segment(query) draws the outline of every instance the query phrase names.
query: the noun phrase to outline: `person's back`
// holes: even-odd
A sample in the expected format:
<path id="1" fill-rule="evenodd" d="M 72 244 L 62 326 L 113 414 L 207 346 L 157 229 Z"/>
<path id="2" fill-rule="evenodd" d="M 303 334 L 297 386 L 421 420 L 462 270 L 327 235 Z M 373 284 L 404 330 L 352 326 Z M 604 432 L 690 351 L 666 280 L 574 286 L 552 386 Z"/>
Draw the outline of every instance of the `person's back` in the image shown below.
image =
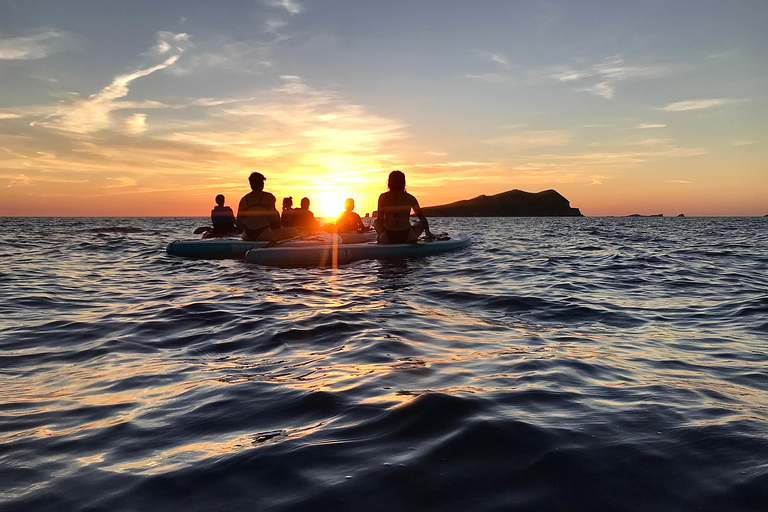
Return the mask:
<path id="1" fill-rule="evenodd" d="M 292 201 L 292 197 L 288 197 L 283 199 L 282 207 L 281 220 L 280 220 L 282 227 L 295 227 L 295 215 L 296 209 L 292 208 L 293 203 Z"/>
<path id="2" fill-rule="evenodd" d="M 401 231 L 411 229 L 410 218 L 411 210 L 415 207 L 419 207 L 418 202 L 414 196 L 404 191 L 389 191 L 380 195 L 379 201 L 378 214 L 379 218 L 383 218 L 384 228 L 390 231 Z"/>
<path id="3" fill-rule="evenodd" d="M 317 229 L 317 222 L 315 219 L 314 215 L 309 209 L 310 201 L 306 197 L 301 200 L 301 208 L 293 210 L 292 214 L 293 216 L 293 225 L 294 227 L 309 231 Z"/>
<path id="4" fill-rule="evenodd" d="M 354 209 L 354 200 L 350 198 L 345 201 L 345 211 L 339 215 L 336 221 L 336 228 L 338 232 L 346 233 L 356 231 L 364 231 L 367 229 L 363 223 L 359 215 L 353 211 Z"/>
<path id="5" fill-rule="evenodd" d="M 271 193 L 263 191 L 264 176 L 254 171 L 249 178 L 252 190 L 241 199 L 238 209 L 237 218 L 237 225 L 243 232 L 243 239 L 248 240 L 268 240 L 272 238 L 271 228 L 279 229 L 279 214 L 276 209 L 276 198 Z"/>
<path id="6" fill-rule="evenodd" d="M 225 199 L 223 195 L 220 194 L 215 197 L 216 204 L 211 212 L 211 221 L 213 226 L 212 233 L 220 234 L 233 233 L 237 232 L 236 221 L 234 213 L 230 207 L 224 205 Z"/>
<path id="7" fill-rule="evenodd" d="M 379 196 L 377 215 L 374 226 L 379 236 L 378 243 L 412 243 L 416 241 L 419 235 L 423 232 L 429 237 L 433 236 L 429 229 L 428 222 L 420 207 L 417 198 L 405 191 L 405 175 L 400 171 L 391 171 L 388 180 L 388 191 Z M 412 226 L 410 222 L 410 214 L 412 209 L 418 217 L 420 222 Z"/>

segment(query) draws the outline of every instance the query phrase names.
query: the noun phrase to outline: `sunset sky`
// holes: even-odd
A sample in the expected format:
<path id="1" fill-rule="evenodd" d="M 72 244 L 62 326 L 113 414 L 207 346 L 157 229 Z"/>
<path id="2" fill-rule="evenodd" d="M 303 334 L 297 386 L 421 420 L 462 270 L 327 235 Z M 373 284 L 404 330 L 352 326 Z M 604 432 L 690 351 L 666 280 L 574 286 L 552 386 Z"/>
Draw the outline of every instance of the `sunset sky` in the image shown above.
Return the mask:
<path id="1" fill-rule="evenodd" d="M 764 0 L 596 1 L 392 0 L 88 1 L 1 0 L 0 5 L 0 216 L 207 216 L 219 192 L 233 208 L 248 189 L 247 176 L 256 169 L 267 176 L 266 189 L 279 198 L 309 196 L 316 215 L 336 215 L 348 196 L 356 199 L 358 213 L 371 212 L 392 168 L 405 171 L 409 189 L 425 207 L 510 190 L 558 190 L 586 215 L 768 215 L 768 2 Z"/>

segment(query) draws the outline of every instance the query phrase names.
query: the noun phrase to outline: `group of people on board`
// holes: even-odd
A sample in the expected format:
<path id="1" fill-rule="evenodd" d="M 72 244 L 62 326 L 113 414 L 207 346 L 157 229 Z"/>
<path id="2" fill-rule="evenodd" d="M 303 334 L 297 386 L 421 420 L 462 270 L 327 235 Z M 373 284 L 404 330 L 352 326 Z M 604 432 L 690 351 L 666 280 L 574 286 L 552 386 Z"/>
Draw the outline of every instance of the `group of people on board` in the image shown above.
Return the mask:
<path id="1" fill-rule="evenodd" d="M 283 227 L 291 227 L 300 228 L 304 230 L 311 231 L 318 228 L 318 222 L 315 218 L 314 214 L 309 210 L 310 200 L 306 197 L 302 198 L 300 204 L 300 208 L 293 208 L 293 201 L 292 197 L 283 198 L 280 222 Z"/>
<path id="2" fill-rule="evenodd" d="M 299 208 L 293 208 L 293 197 L 284 198 L 282 205 L 282 214 L 276 209 L 276 196 L 264 190 L 265 177 L 260 172 L 253 172 L 249 177 L 251 191 L 240 200 L 236 217 L 230 207 L 224 205 L 225 197 L 220 194 L 215 197 L 216 204 L 211 213 L 213 228 L 210 233 L 214 235 L 241 233 L 244 240 L 255 241 L 281 240 L 298 236 L 302 233 L 328 228 L 320 225 L 309 208 L 311 202 L 306 197 L 301 200 Z M 378 243 L 386 244 L 415 243 L 422 232 L 428 237 L 433 237 L 426 217 L 423 213 L 416 198 L 407 192 L 404 172 L 397 170 L 390 173 L 388 179 L 388 191 L 379 195 L 377 213 L 372 225 L 376 231 Z M 358 214 L 354 212 L 354 199 L 350 198 L 344 202 L 345 211 L 337 217 L 333 230 L 342 233 L 369 231 Z M 411 211 L 420 219 L 414 224 L 410 224 Z"/>

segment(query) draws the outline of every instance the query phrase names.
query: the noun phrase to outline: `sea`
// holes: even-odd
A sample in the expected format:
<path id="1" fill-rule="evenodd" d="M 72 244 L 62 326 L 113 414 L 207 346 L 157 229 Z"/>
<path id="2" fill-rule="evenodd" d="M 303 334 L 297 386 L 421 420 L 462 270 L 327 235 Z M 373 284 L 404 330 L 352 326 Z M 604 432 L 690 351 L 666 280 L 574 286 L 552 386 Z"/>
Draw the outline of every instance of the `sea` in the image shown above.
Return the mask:
<path id="1" fill-rule="evenodd" d="M 768 511 L 768 218 L 582 218 L 437 218 L 430 221 L 433 232 L 470 235 L 471 247 L 419 259 L 360 261 L 331 268 L 269 268 L 234 260 L 191 260 L 166 254 L 171 240 L 190 239 L 205 218 L 3 218 L 0 233 L 0 511 Z"/>

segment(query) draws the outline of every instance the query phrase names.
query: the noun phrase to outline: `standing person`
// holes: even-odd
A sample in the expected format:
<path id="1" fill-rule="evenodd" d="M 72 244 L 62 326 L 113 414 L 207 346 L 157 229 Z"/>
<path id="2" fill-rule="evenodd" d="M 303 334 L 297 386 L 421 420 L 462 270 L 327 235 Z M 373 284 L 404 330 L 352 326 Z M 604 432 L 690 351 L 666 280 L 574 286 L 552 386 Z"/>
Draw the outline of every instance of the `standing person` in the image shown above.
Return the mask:
<path id="1" fill-rule="evenodd" d="M 294 215 L 295 209 L 292 207 L 293 205 L 292 197 L 288 197 L 283 199 L 282 205 L 281 222 L 282 227 L 293 227 L 295 222 L 294 221 Z"/>
<path id="2" fill-rule="evenodd" d="M 274 238 L 272 230 L 280 228 L 280 218 L 276 206 L 276 199 L 273 194 L 263 191 L 265 178 L 261 173 L 253 172 L 249 177 L 249 182 L 252 190 L 242 198 L 239 204 L 237 216 L 237 226 L 243 233 L 243 239 L 251 241 L 268 241 Z"/>
<path id="3" fill-rule="evenodd" d="M 368 229 L 363 223 L 359 215 L 353 211 L 355 206 L 354 199 L 348 198 L 344 202 L 345 210 L 337 217 L 336 224 L 337 231 L 345 233 L 357 231 L 361 233 L 368 230 Z"/>
<path id="4" fill-rule="evenodd" d="M 211 220 L 213 228 L 210 232 L 211 234 L 224 235 L 238 232 L 239 231 L 236 225 L 236 219 L 234 213 L 230 207 L 224 205 L 225 201 L 225 196 L 219 193 L 215 198 L 216 205 L 211 212 Z"/>
<path id="5" fill-rule="evenodd" d="M 373 223 L 378 235 L 378 243 L 386 244 L 405 243 L 415 243 L 423 231 L 429 239 L 434 236 L 429 229 L 427 218 L 423 213 L 416 198 L 405 191 L 406 185 L 405 174 L 398 170 L 390 172 L 388 179 L 388 187 L 389 191 L 381 194 L 378 201 L 377 216 Z M 418 216 L 420 222 L 413 225 L 409 222 L 411 210 Z"/>
<path id="6" fill-rule="evenodd" d="M 293 209 L 293 226 L 308 231 L 312 231 L 318 228 L 313 212 L 309 211 L 310 201 L 307 197 L 301 198 L 300 209 Z"/>

